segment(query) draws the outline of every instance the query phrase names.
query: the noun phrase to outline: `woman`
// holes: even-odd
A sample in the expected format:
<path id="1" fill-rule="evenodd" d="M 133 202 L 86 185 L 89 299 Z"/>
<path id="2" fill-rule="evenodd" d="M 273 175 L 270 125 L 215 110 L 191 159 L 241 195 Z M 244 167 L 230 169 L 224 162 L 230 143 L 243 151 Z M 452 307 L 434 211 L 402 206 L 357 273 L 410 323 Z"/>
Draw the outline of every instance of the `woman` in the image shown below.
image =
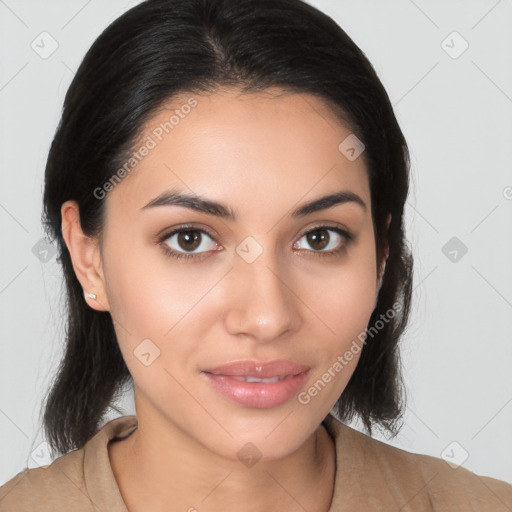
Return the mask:
<path id="1" fill-rule="evenodd" d="M 370 438 L 374 426 L 396 435 L 405 406 L 397 345 L 407 323 L 411 302 L 412 260 L 404 235 L 403 212 L 408 191 L 409 153 L 385 90 L 365 56 L 335 22 L 301 0 L 148 0 L 125 13 L 101 34 L 84 59 L 67 93 L 62 118 L 47 161 L 44 200 L 46 226 L 58 244 L 69 296 L 66 354 L 45 404 L 44 425 L 51 448 L 59 457 L 50 465 L 23 471 L 0 488 L 0 510 L 144 511 L 291 510 L 325 511 L 374 510 L 512 510 L 512 486 L 429 456 L 409 453 Z M 126 384 L 133 384 L 136 415 L 117 418 L 99 428 L 107 410 Z M 369 436 L 341 423 L 359 417 Z"/>

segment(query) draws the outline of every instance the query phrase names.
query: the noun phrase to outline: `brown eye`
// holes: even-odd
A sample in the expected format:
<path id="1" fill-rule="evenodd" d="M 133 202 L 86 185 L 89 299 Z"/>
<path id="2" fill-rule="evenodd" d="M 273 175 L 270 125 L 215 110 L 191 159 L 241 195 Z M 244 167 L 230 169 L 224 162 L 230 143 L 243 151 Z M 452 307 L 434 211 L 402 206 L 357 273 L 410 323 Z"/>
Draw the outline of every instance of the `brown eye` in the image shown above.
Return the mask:
<path id="1" fill-rule="evenodd" d="M 347 231 L 338 227 L 324 226 L 318 226 L 308 231 L 302 235 L 301 240 L 305 238 L 308 246 L 313 250 L 307 250 L 319 256 L 334 256 L 343 251 L 354 237 Z M 301 249 L 303 248 L 298 246 L 299 242 L 296 242 L 293 247 L 297 249 Z"/>
<path id="2" fill-rule="evenodd" d="M 177 258 L 194 258 L 203 257 L 208 252 L 218 247 L 216 243 L 208 233 L 202 229 L 190 227 L 183 227 L 174 230 L 161 237 L 160 241 L 166 253 Z M 210 248 L 208 245 L 208 239 L 210 239 Z M 203 250 L 196 251 L 200 248 Z"/>
<path id="3" fill-rule="evenodd" d="M 191 226 L 183 226 L 172 231 L 162 236 L 159 240 L 166 254 L 178 259 L 203 259 L 208 257 L 208 252 L 216 251 L 221 249 L 212 236 L 204 230 Z M 338 227 L 324 226 L 318 226 L 308 231 L 302 235 L 301 240 L 305 238 L 308 246 L 312 248 L 305 251 L 321 257 L 335 256 L 346 249 L 350 241 L 354 239 L 353 235 L 344 229 Z M 297 241 L 292 247 L 296 249 L 302 249 Z M 208 248 L 208 238 L 211 242 L 211 246 Z M 196 249 L 204 249 L 199 251 Z"/>
<path id="4" fill-rule="evenodd" d="M 309 232 L 305 235 L 307 238 L 308 243 L 313 249 L 318 250 L 323 250 L 327 246 L 330 239 L 328 232 L 328 230 L 319 228 Z"/>
<path id="5" fill-rule="evenodd" d="M 177 242 L 179 246 L 185 250 L 189 250 L 192 251 L 196 249 L 200 245 L 201 237 L 198 233 L 198 231 L 182 231 L 178 233 Z"/>

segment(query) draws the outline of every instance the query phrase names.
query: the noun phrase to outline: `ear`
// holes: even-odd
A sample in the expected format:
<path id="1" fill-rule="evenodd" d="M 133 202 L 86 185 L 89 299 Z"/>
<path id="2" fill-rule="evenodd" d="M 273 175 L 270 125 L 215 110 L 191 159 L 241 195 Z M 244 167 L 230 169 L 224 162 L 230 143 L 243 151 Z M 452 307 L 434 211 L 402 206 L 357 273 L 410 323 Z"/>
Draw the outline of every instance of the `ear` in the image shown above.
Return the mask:
<path id="1" fill-rule="evenodd" d="M 104 279 L 100 249 L 98 240 L 87 236 L 83 232 L 80 224 L 79 207 L 76 201 L 69 200 L 62 204 L 61 209 L 62 224 L 61 226 L 63 239 L 70 254 L 74 271 L 84 290 L 84 299 L 89 305 L 92 308 L 99 311 L 109 311 L 109 306 L 105 291 Z M 88 297 L 87 292 L 96 295 L 96 298 Z"/>
<path id="2" fill-rule="evenodd" d="M 387 231 L 388 231 L 391 221 L 392 215 L 388 213 L 386 224 L 386 239 L 385 254 L 382 262 L 380 266 L 379 271 L 377 278 L 377 297 L 379 292 L 382 285 L 383 275 L 384 275 L 387 259 L 389 255 L 389 247 Z"/>

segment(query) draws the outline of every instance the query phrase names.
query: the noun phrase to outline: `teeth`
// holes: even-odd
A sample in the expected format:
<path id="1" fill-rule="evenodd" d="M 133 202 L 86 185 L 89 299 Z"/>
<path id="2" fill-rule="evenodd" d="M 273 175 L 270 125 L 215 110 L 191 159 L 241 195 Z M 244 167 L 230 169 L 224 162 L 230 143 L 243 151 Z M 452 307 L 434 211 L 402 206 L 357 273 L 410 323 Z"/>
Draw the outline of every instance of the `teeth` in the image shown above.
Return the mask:
<path id="1" fill-rule="evenodd" d="M 272 383 L 280 381 L 285 379 L 285 376 L 277 376 L 269 378 L 261 378 L 246 376 L 248 377 L 242 376 L 232 376 L 233 379 L 250 383 Z"/>

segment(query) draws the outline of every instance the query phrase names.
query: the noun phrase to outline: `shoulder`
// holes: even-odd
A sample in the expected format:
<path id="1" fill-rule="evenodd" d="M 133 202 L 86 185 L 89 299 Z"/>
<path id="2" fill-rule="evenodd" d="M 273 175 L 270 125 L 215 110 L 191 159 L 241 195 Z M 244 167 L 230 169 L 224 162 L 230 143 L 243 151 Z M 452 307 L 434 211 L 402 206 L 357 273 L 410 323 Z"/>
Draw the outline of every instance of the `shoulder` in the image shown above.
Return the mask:
<path id="1" fill-rule="evenodd" d="M 501 480 L 476 474 L 461 466 L 453 467 L 443 459 L 423 454 L 412 453 L 368 436 L 340 422 L 330 414 L 325 424 L 335 439 L 336 449 L 341 451 L 337 461 L 360 466 L 360 478 L 372 481 L 372 485 L 379 488 L 393 503 L 405 507 L 407 503 L 413 510 L 415 504 L 426 506 L 425 510 L 445 511 L 476 510 L 483 512 L 510 512 L 512 508 L 512 484 Z"/>
<path id="2" fill-rule="evenodd" d="M 106 423 L 82 448 L 74 450 L 55 459 L 51 464 L 35 468 L 26 468 L 0 487 L 0 512 L 23 512 L 69 510 L 76 512 L 91 512 L 99 510 L 125 510 L 111 469 L 107 447 L 110 440 L 120 438 L 130 434 L 137 425 L 136 416 L 122 416 Z"/>
<path id="3" fill-rule="evenodd" d="M 494 512 L 512 510 L 512 485 L 507 482 L 487 476 L 477 474 L 461 466 L 453 466 L 443 459 L 423 454 L 411 453 L 377 440 L 368 438 L 373 450 L 385 471 L 396 478 L 405 485 L 412 480 L 421 481 L 424 486 L 424 492 L 428 497 L 433 506 L 434 511 L 436 506 L 443 510 L 448 504 L 456 510 L 477 510 Z"/>
<path id="4" fill-rule="evenodd" d="M 73 451 L 58 458 L 49 465 L 36 468 L 27 468 L 17 474 L 0 488 L 0 512 L 20 512 L 40 510 L 58 510 L 64 496 L 67 504 L 74 505 L 69 509 L 78 511 L 93 510 L 92 506 L 84 509 L 84 497 L 86 506 L 88 506 L 86 490 L 84 485 L 83 464 L 83 449 Z"/>

